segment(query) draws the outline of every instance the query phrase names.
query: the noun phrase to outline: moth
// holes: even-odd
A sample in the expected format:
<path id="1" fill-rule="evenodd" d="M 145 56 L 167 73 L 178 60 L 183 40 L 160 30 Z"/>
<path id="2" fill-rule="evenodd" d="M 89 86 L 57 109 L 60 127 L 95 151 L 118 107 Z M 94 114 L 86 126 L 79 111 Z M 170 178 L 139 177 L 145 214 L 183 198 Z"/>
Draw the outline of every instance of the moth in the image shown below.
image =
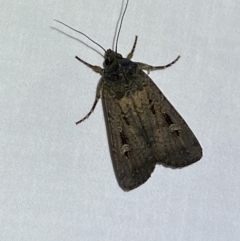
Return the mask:
<path id="1" fill-rule="evenodd" d="M 99 99 L 102 99 L 111 156 L 116 177 L 121 188 L 126 191 L 131 190 L 138 187 L 147 181 L 157 164 L 161 164 L 173 168 L 181 168 L 196 162 L 202 157 L 202 149 L 194 134 L 180 115 L 175 109 L 148 75 L 150 71 L 168 68 L 178 61 L 180 56 L 170 63 L 164 66 L 152 66 L 144 63 L 131 61 L 134 53 L 137 42 L 137 37 L 136 35 L 132 49 L 125 59 L 117 50 L 117 45 L 120 31 L 128 3 L 128 0 L 122 15 L 114 51 L 110 49 L 106 50 L 100 45 L 81 32 L 57 20 L 56 21 L 82 34 L 102 48 L 105 53 L 104 58 L 103 68 L 89 64 L 77 56 L 78 60 L 100 75 L 102 75 L 97 88 L 95 100 L 91 109 L 87 115 L 76 123 L 77 125 L 88 118 L 94 110 Z"/>

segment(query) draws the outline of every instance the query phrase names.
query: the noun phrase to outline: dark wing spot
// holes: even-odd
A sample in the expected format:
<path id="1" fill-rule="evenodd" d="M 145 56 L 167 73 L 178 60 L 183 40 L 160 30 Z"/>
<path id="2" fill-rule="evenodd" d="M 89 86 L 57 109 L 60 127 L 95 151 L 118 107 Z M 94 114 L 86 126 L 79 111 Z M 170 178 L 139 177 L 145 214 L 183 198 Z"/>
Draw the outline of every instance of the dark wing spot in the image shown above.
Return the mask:
<path id="1" fill-rule="evenodd" d="M 163 113 L 163 116 L 166 122 L 169 126 L 173 124 L 174 124 L 170 117 L 167 113 Z M 180 134 L 178 130 L 175 130 L 174 133 L 176 133 L 179 137 L 180 135 Z"/>

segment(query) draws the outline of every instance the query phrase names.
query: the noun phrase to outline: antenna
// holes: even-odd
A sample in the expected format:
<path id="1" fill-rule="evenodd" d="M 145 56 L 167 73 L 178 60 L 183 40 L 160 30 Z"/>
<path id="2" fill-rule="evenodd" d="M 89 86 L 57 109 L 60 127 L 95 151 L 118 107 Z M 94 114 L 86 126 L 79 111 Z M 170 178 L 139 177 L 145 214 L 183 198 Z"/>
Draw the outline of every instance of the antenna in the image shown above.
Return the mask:
<path id="1" fill-rule="evenodd" d="M 58 20 L 54 19 L 53 20 L 73 30 L 76 32 L 80 33 L 81 34 L 87 38 L 92 42 L 99 46 L 100 48 L 104 50 L 105 53 L 106 51 L 102 46 L 92 39 L 82 32 L 77 30 L 62 22 Z"/>
<path id="2" fill-rule="evenodd" d="M 129 0 L 127 0 L 127 2 L 122 16 L 120 24 L 119 29 L 117 36 L 115 50 L 115 52 L 117 52 L 118 38 L 119 40 L 120 31 L 122 26 L 123 20 L 124 17 L 126 12 Z"/>

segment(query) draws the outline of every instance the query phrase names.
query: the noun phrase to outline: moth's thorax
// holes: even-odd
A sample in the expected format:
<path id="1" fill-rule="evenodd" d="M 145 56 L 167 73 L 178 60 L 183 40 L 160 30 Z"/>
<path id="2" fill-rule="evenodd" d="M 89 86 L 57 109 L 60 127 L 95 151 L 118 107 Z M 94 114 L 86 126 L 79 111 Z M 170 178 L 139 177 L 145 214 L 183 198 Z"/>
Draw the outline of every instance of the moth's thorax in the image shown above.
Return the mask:
<path id="1" fill-rule="evenodd" d="M 137 63 L 133 62 L 127 58 L 123 58 L 122 55 L 110 49 L 106 51 L 104 65 L 104 69 L 102 77 L 105 86 L 106 86 L 110 89 L 112 93 L 114 93 L 117 99 L 121 99 L 122 97 L 132 93 L 138 90 L 142 89 L 142 87 L 141 78 L 139 78 L 140 70 Z"/>

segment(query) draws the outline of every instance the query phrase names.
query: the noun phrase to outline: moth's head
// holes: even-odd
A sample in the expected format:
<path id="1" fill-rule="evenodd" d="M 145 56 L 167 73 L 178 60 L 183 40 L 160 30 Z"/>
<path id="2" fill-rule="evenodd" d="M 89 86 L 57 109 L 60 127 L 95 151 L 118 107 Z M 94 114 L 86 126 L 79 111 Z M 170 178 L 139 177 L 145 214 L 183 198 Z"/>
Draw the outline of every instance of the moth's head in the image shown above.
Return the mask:
<path id="1" fill-rule="evenodd" d="M 108 49 L 105 53 L 103 67 L 104 65 L 104 69 L 108 69 L 111 66 L 116 64 L 116 62 L 117 64 L 119 60 L 123 59 L 122 55 L 118 53 L 113 51 L 114 50 Z"/>

